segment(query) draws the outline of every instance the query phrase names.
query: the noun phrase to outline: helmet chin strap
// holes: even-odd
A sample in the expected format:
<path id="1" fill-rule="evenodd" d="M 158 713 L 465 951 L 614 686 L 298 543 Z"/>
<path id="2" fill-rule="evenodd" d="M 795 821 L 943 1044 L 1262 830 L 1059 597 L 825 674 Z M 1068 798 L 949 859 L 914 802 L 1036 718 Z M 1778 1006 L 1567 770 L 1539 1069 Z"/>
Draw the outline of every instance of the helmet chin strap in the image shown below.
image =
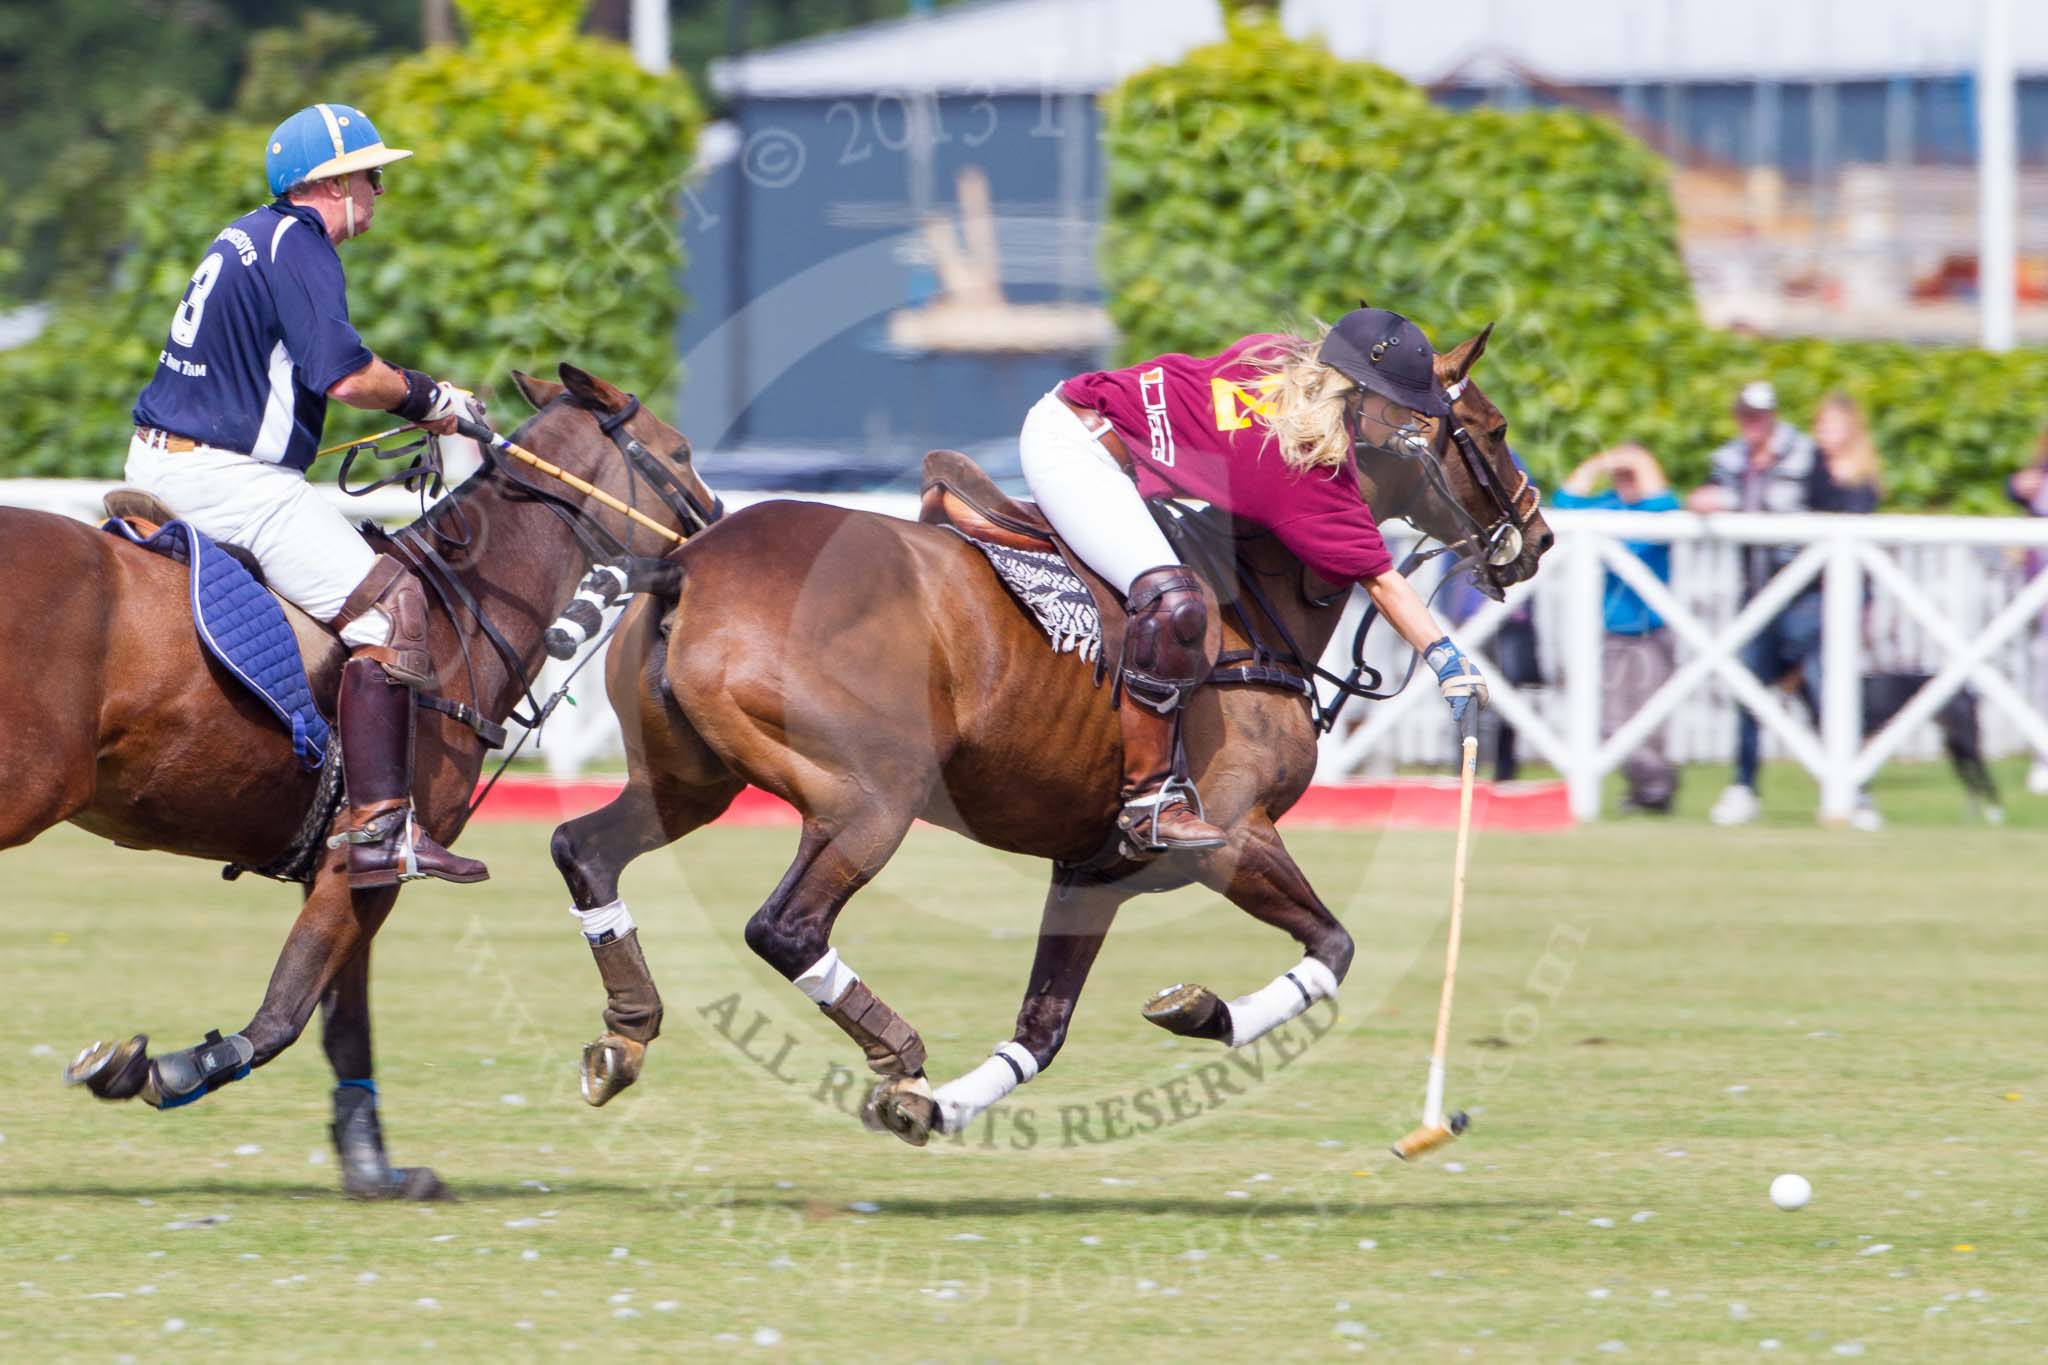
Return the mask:
<path id="1" fill-rule="evenodd" d="M 346 236 L 351 238 L 355 235 L 356 229 L 353 192 L 349 182 L 352 176 L 343 176 L 342 181 L 342 186 L 345 191 L 345 214 Z"/>

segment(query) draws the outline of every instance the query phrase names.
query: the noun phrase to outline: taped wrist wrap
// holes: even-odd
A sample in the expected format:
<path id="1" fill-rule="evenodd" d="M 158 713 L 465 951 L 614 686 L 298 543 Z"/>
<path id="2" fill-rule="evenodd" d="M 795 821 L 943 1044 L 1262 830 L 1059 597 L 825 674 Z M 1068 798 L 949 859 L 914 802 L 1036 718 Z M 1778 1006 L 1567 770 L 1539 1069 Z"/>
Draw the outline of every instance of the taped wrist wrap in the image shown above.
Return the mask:
<path id="1" fill-rule="evenodd" d="M 407 392 L 403 400 L 388 410 L 410 422 L 422 421 L 431 410 L 437 385 L 433 379 L 422 371 L 401 368 L 400 372 L 406 383 Z"/>

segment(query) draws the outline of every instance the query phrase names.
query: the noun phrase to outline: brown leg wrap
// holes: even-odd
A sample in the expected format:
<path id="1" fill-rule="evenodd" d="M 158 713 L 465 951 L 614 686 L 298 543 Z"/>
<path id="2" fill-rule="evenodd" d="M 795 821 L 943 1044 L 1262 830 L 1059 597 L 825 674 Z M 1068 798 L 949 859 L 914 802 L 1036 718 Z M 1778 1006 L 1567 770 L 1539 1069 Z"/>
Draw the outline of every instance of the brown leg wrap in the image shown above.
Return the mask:
<path id="1" fill-rule="evenodd" d="M 922 1073 L 928 1055 L 919 1034 L 896 1012 L 878 999 L 864 982 L 856 981 L 834 1005 L 821 1006 L 822 1012 L 863 1049 L 871 1070 L 882 1076 L 914 1076 Z"/>
<path id="2" fill-rule="evenodd" d="M 601 945 L 592 945 L 592 953 L 609 996 L 604 1018 L 608 1030 L 621 1036 L 646 1045 L 658 1036 L 663 1010 L 659 993 L 649 973 L 635 929 Z"/>

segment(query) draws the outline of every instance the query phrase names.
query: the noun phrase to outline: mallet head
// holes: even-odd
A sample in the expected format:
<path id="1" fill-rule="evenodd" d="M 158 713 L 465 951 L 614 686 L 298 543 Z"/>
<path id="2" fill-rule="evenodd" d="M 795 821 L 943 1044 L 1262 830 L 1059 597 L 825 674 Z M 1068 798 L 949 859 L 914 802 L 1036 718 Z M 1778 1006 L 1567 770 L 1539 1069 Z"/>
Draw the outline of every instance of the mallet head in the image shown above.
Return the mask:
<path id="1" fill-rule="evenodd" d="M 1405 1161 L 1412 1160 L 1451 1141 L 1469 1127 L 1469 1118 L 1462 1110 L 1448 1116 L 1448 1120 L 1416 1128 L 1392 1147 L 1393 1154 Z"/>

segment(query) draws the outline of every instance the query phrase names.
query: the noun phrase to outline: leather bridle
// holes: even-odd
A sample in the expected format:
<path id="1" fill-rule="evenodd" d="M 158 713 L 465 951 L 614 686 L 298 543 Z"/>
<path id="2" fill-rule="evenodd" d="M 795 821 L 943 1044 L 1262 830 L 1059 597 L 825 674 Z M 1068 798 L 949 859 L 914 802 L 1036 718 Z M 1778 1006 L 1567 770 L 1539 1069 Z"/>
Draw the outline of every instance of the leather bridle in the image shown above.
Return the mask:
<path id="1" fill-rule="evenodd" d="M 1465 534 L 1423 554 L 1423 560 L 1445 553 L 1457 554 L 1461 562 L 1498 568 L 1513 563 L 1522 553 L 1527 527 L 1541 508 L 1541 492 L 1517 461 L 1518 482 L 1512 489 L 1504 488 L 1473 436 L 1453 412 L 1434 420 L 1416 416 L 1395 431 L 1392 443 L 1384 445 L 1369 443 L 1359 436 L 1356 443 L 1362 448 L 1417 462 L 1422 472 L 1412 495 L 1400 510 L 1387 513 L 1387 519 L 1414 520 L 1408 514 L 1426 485 L 1449 509 Z M 1470 480 L 1485 496 L 1494 515 L 1490 521 L 1482 522 L 1453 491 L 1446 474 L 1448 446 L 1456 451 Z M 1446 388 L 1446 397 L 1454 403 L 1470 380 L 1461 380 Z"/>
<path id="2" fill-rule="evenodd" d="M 714 496 L 708 509 L 675 472 L 676 466 L 689 464 L 693 454 L 687 437 L 665 458 L 657 457 L 624 427 L 641 408 L 637 396 L 629 394 L 623 408 L 599 418 L 598 427 L 613 443 L 636 478 L 631 488 L 637 496 L 637 479 L 644 478 L 667 509 L 676 517 L 685 537 L 708 528 L 724 516 L 722 500 Z"/>
<path id="3" fill-rule="evenodd" d="M 434 542 L 465 548 L 474 540 L 460 493 L 430 505 L 425 500 L 446 486 L 438 444 L 431 438 L 388 453 L 367 442 L 350 448 L 337 475 L 344 492 L 356 496 L 395 484 L 420 493 L 423 507 L 419 521 L 388 536 L 388 545 L 435 596 L 452 623 L 459 603 L 517 683 L 529 710 L 522 717 L 515 706 L 510 718 L 530 733 L 543 723 L 554 703 L 540 703 L 521 657 Z M 637 502 L 640 480 L 645 480 L 688 537 L 718 522 L 726 510 L 715 494 L 708 509 L 673 471 L 691 458 L 687 438 L 664 461 L 623 428 L 640 409 L 638 397 L 628 394 L 626 404 L 616 412 L 599 413 L 585 406 L 627 465 L 631 501 Z M 472 482 L 494 481 L 543 506 L 565 524 L 589 565 L 632 558 L 632 523 L 623 542 L 579 501 L 520 474 L 490 446 L 479 443 L 483 463 Z M 420 704 L 448 714 L 475 731 L 489 749 L 503 747 L 505 731 L 480 713 L 481 696 L 467 631 L 455 630 L 473 704 L 457 703 L 422 692 Z M 367 449 L 379 459 L 397 459 L 411 452 L 415 461 L 403 470 L 354 489 L 346 481 L 355 458 Z"/>

